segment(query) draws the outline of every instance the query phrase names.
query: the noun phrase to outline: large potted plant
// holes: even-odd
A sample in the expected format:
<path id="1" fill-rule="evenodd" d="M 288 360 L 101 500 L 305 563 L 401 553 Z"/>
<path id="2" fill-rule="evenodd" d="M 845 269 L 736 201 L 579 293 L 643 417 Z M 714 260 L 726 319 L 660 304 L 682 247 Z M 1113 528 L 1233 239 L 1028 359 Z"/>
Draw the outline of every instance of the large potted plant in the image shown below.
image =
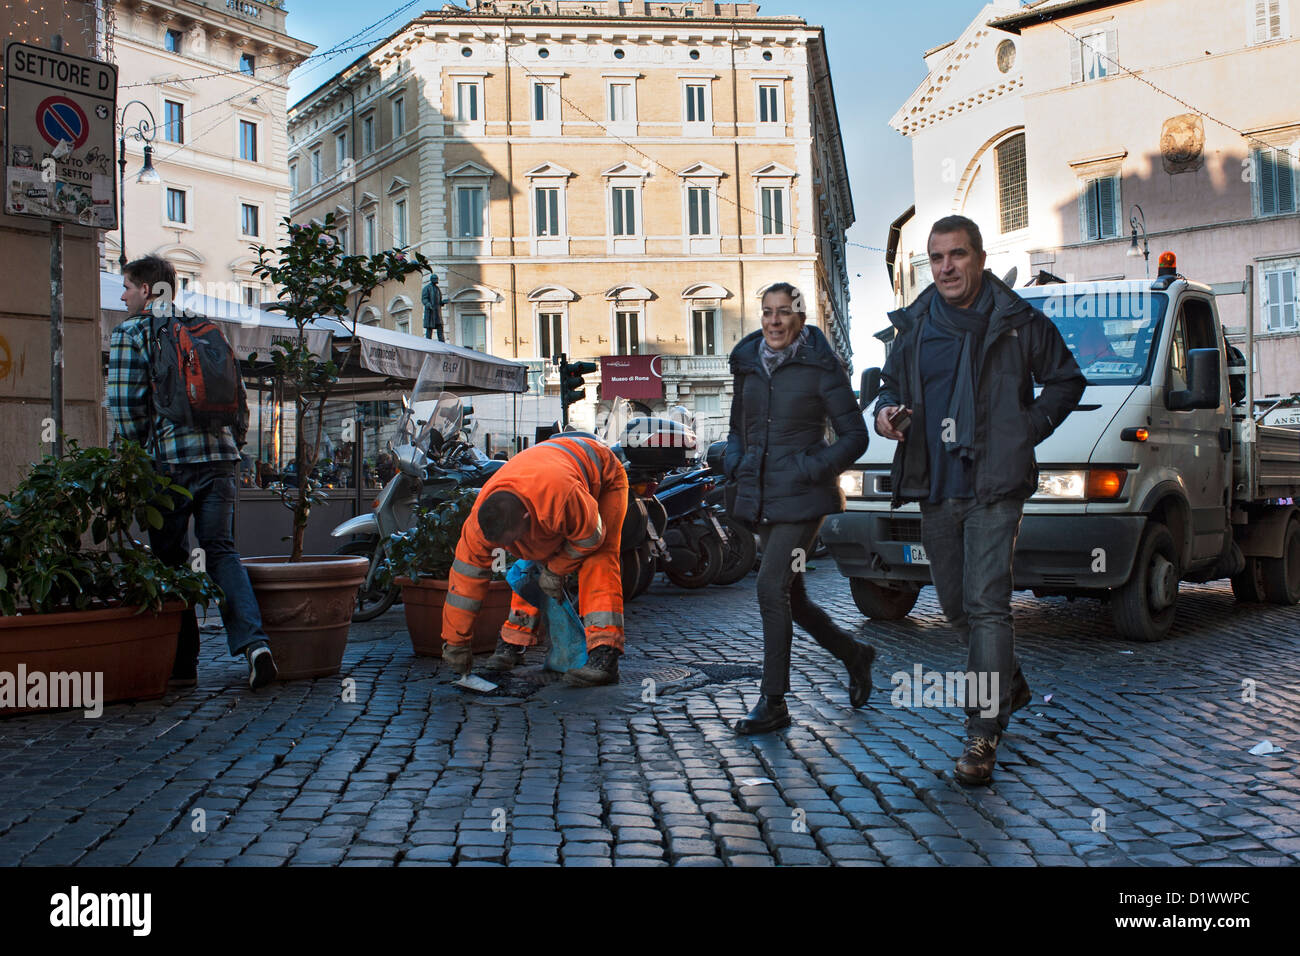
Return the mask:
<path id="1" fill-rule="evenodd" d="M 333 235 L 336 217 L 331 212 L 322 223 L 296 224 L 285 218 L 288 239 L 278 247 L 254 246 L 259 261 L 253 272 L 279 289 L 278 301 L 267 308 L 283 313 L 298 327 L 295 339 L 274 344 L 267 373 L 283 384 L 285 394 L 293 403 L 296 424 L 293 465 L 297 478 L 296 487 L 276 486 L 284 502 L 293 512 L 290 552 L 287 557 L 244 558 L 281 679 L 325 676 L 339 670 L 358 590 L 368 570 L 367 558 L 343 555 L 303 555 L 303 541 L 313 507 L 327 497 L 314 470 L 322 440 L 326 403 L 343 367 L 347 367 L 360 343 L 355 334 L 362 307 L 382 282 L 403 280 L 412 273 L 431 269 L 423 254 L 392 249 L 370 256 L 346 255 Z M 340 362 L 313 354 L 306 341 L 307 326 L 319 315 L 343 320 L 352 334 L 350 350 Z"/>
<path id="2" fill-rule="evenodd" d="M 442 611 L 448 591 L 448 579 L 463 526 L 473 506 L 478 489 L 459 489 L 436 507 L 420 510 L 413 529 L 392 535 L 388 569 L 402 587 L 402 598 L 409 633 L 416 655 L 442 657 Z M 476 618 L 471 647 L 474 653 L 492 651 L 509 613 L 512 592 L 505 580 L 504 569 L 495 569 L 488 592 Z M 514 562 L 509 556 L 505 566 Z"/>
<path id="3" fill-rule="evenodd" d="M 188 605 L 210 603 L 220 592 L 201 568 L 167 566 L 130 534 L 132 526 L 159 528 L 178 496 L 191 497 L 189 491 L 155 472 L 146 452 L 137 444 L 120 440 L 113 448 L 83 448 L 71 439 L 63 456 L 46 456 L 8 496 L 0 497 L 0 705 L 0 715 L 64 706 L 89 707 L 92 694 L 98 703 L 162 697 L 174 664 L 181 611 Z M 79 703 L 64 698 L 74 686 L 82 699 Z"/>

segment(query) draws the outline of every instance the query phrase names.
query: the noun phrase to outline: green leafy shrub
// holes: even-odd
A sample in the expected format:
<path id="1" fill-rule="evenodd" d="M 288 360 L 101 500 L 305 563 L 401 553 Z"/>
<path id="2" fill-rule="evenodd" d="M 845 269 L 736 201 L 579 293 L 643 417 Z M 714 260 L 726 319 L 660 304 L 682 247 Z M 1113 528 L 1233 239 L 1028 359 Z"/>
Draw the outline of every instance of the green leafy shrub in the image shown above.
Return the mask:
<path id="1" fill-rule="evenodd" d="M 422 509 L 417 513 L 415 526 L 407 531 L 394 533 L 391 537 L 387 569 L 392 575 L 418 580 L 424 577 L 443 580 L 448 578 L 464 524 L 471 512 L 478 492 L 476 488 L 463 488 L 454 492 L 449 498 L 433 508 Z M 504 572 L 495 572 L 492 579 L 504 581 Z M 513 563 L 514 558 L 510 557 L 507 564 Z"/>
<path id="2" fill-rule="evenodd" d="M 166 565 L 129 533 L 133 522 L 148 528 L 162 527 L 164 512 L 174 509 L 178 497 L 192 498 L 188 490 L 155 472 L 146 451 L 134 442 L 118 441 L 113 448 L 82 448 L 71 439 L 62 457 L 46 456 L 8 496 L 0 497 L 0 612 L 6 615 L 21 613 L 51 613 L 121 605 L 157 610 L 167 601 L 180 600 L 189 605 L 206 604 L 219 597 L 219 590 L 205 573 Z M 95 547 L 85 547 L 87 534 Z"/>

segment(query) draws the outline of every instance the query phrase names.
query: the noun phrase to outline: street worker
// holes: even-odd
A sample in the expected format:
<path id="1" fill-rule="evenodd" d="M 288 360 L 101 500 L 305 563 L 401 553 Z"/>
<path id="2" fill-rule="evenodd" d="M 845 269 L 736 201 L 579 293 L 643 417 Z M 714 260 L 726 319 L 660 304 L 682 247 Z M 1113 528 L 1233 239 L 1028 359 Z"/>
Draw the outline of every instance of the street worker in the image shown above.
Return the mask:
<path id="1" fill-rule="evenodd" d="M 806 593 L 802 571 L 826 515 L 844 511 L 845 501 L 838 476 L 868 448 L 869 435 L 844 366 L 819 328 L 808 326 L 802 292 L 786 282 L 768 286 L 761 303 L 762 328 L 742 338 L 730 355 L 734 392 L 724 469 L 737 486 L 733 516 L 757 527 L 764 551 L 757 577 L 757 595 L 764 636 L 763 675 L 757 705 L 733 727 L 738 734 L 758 734 L 788 726 L 792 722 L 784 696 L 788 692 L 793 623 L 797 623 L 847 668 L 850 704 L 860 708 L 869 697 L 874 649 L 843 631 Z M 833 444 L 825 440 L 828 423 L 837 435 Z"/>
<path id="2" fill-rule="evenodd" d="M 1087 383 L 1056 325 L 985 268 L 986 257 L 978 225 L 965 217 L 951 216 L 934 223 L 927 245 L 934 283 L 910 306 L 889 315 L 898 333 L 883 370 L 875 423 L 878 434 L 898 442 L 892 466 L 892 507 L 919 500 L 922 514 L 922 539 L 939 602 L 950 624 L 968 646 L 965 745 L 953 775 L 969 786 L 990 783 L 997 747 L 1012 714 L 1032 698 L 1015 653 L 1011 603 L 1013 557 L 1025 499 L 1036 493 L 1038 477 L 1034 448 L 1057 428 L 1082 396 Z M 1037 400 L 1034 396 L 1034 381 L 1044 386 Z M 977 685 L 989 699 L 977 700 Z"/>
<path id="3" fill-rule="evenodd" d="M 238 413 L 234 426 L 176 422 L 159 411 L 167 406 L 169 378 L 162 374 L 163 357 L 158 311 L 165 317 L 177 289 L 175 270 L 167 260 L 151 255 L 125 264 L 122 297 L 130 316 L 111 333 L 108 375 L 108 409 L 116 434 L 149 448 L 157 471 L 190 491 L 192 498 L 175 497 L 176 508 L 164 515 L 162 527 L 148 530 L 152 548 L 160 560 L 178 567 L 192 561 L 187 532 L 191 520 L 210 575 L 223 592 L 220 608 L 230 653 L 247 659 L 249 687 L 255 690 L 273 681 L 277 672 L 254 593 L 232 538 L 238 465 L 247 430 L 248 412 L 243 382 L 236 377 Z M 195 685 L 200 647 L 199 630 L 193 607 L 183 611 L 171 683 L 182 686 Z"/>
<path id="4" fill-rule="evenodd" d="M 618 660 L 624 649 L 623 601 L 619 543 L 628 502 L 628 482 L 622 465 L 614 453 L 594 438 L 560 435 L 521 451 L 499 468 L 484 485 L 466 521 L 456 549 L 443 616 L 443 660 L 457 673 L 467 674 L 472 667 L 471 638 L 475 619 L 487 591 L 495 559 L 504 552 L 541 564 L 539 584 L 545 594 L 563 601 L 565 577 L 578 571 L 579 609 L 586 635 L 588 658 L 585 666 L 564 675 L 569 685 L 586 687 L 618 682 Z M 526 648 L 537 643 L 538 608 L 514 593 L 511 610 L 486 669 L 505 672 L 522 662 Z"/>

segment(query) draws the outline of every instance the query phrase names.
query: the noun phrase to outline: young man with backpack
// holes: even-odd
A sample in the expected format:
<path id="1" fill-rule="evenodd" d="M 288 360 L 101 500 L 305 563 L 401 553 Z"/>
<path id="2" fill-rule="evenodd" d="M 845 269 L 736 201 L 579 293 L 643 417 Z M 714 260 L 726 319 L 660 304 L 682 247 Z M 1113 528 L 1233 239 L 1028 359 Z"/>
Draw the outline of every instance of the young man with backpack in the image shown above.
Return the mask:
<path id="1" fill-rule="evenodd" d="M 123 299 L 130 317 L 112 332 L 108 376 L 108 407 L 115 432 L 148 448 L 157 471 L 191 491 L 193 500 L 176 496 L 177 508 L 164 516 L 163 527 L 149 531 L 152 548 L 159 558 L 175 566 L 191 562 L 187 528 L 192 517 L 207 571 L 225 594 L 220 608 L 232 655 L 244 654 L 249 668 L 249 687 L 255 690 L 275 680 L 276 668 L 263 630 L 259 607 L 233 541 L 233 515 L 237 492 L 237 470 L 248 422 L 247 401 L 236 358 L 221 332 L 208 319 L 184 316 L 172 306 L 177 292 L 175 270 L 164 258 L 149 256 L 129 262 L 123 270 Z M 195 611 L 189 607 L 183 614 L 172 681 L 180 686 L 196 684 L 199 633 Z"/>

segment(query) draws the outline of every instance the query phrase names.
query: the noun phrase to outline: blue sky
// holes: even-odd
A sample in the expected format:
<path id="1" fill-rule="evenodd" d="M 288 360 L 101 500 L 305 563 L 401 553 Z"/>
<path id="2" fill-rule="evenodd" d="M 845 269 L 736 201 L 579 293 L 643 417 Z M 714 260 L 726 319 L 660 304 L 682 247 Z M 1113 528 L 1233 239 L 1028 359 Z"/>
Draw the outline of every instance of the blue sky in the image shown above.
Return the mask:
<path id="1" fill-rule="evenodd" d="M 882 253 L 890 222 L 912 203 L 910 143 L 887 125 L 890 118 L 925 75 L 922 51 L 956 38 L 983 5 L 982 0 L 928 0 L 906 3 L 847 0 L 773 0 L 760 5 L 765 15 L 797 15 L 826 29 L 828 49 L 854 199 L 856 223 L 849 232 L 849 265 L 855 368 L 881 363 L 883 352 L 871 335 L 886 324 L 885 312 L 893 305 Z M 289 0 L 288 26 L 290 33 L 325 50 L 343 42 L 391 11 L 397 15 L 349 42 L 383 38 L 424 9 L 440 9 L 438 2 L 404 4 L 391 0 L 370 6 L 339 0 Z M 292 75 L 290 102 L 311 91 L 364 51 L 360 49 L 313 62 Z"/>

